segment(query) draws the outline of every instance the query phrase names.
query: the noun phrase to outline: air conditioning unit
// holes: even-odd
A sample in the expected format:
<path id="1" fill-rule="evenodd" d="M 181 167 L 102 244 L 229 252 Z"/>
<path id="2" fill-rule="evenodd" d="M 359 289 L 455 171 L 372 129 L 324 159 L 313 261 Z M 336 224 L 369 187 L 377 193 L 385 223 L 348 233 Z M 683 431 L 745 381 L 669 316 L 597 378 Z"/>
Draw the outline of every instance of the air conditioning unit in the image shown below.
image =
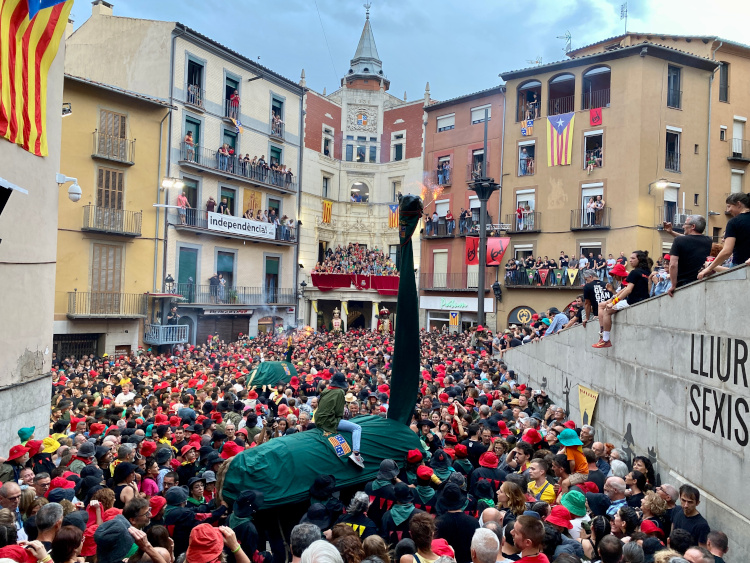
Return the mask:
<path id="1" fill-rule="evenodd" d="M 689 215 L 684 213 L 680 213 L 675 215 L 674 225 L 684 225 Z"/>

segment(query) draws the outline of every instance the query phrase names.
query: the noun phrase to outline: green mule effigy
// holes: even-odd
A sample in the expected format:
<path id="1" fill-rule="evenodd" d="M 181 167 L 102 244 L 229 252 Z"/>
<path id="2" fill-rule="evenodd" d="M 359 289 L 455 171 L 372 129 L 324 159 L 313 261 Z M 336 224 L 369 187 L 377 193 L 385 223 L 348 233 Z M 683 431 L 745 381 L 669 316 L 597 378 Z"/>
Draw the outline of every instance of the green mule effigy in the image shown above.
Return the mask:
<path id="1" fill-rule="evenodd" d="M 403 468 L 407 452 L 412 449 L 422 449 L 420 440 L 408 425 L 414 411 L 418 392 L 420 355 L 417 288 L 413 273 L 414 263 L 411 238 L 422 214 L 422 201 L 416 196 L 403 196 L 399 206 L 399 231 L 401 247 L 401 271 L 408 273 L 400 279 L 397 310 L 390 403 L 387 420 L 377 416 L 362 416 L 352 420 L 362 427 L 361 450 L 366 469 L 361 469 L 348 459 L 351 449 L 351 434 L 343 432 L 326 436 L 321 430 L 315 429 L 272 440 L 235 456 L 226 471 L 221 494 L 226 501 L 233 502 L 242 491 L 250 489 L 261 491 L 264 495 L 264 509 L 304 500 L 309 497 L 309 489 L 318 475 L 335 475 L 338 489 L 365 483 L 375 478 L 382 460 L 391 459 Z M 343 444 L 336 437 L 343 437 Z"/>

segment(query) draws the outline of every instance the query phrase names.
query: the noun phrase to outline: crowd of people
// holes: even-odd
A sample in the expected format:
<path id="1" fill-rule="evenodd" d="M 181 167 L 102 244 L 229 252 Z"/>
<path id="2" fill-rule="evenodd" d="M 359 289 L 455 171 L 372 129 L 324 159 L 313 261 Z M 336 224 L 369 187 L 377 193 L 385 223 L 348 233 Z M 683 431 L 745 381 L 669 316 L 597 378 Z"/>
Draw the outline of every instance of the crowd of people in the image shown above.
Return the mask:
<path id="1" fill-rule="evenodd" d="M 350 243 L 344 247 L 338 245 L 335 250 L 329 247 L 324 254 L 323 261 L 316 263 L 312 273 L 351 274 L 395 276 L 399 275 L 396 266 L 390 258 L 377 248 L 369 249 L 356 243 Z"/>
<path id="2" fill-rule="evenodd" d="M 482 328 L 454 335 L 423 331 L 420 336 L 422 363 L 418 397 L 410 423 L 422 446 L 381 463 L 375 479 L 356 488 L 339 488 L 334 475 L 318 475 L 296 525 L 281 531 L 276 520 L 264 517 L 263 494 L 253 489 L 242 492 L 230 505 L 222 495 L 223 477 L 233 457 L 271 440 L 288 440 L 294 433 L 336 428 L 337 418 L 355 423 L 363 415 L 388 416 L 393 342 L 391 335 L 355 331 L 337 335 L 299 331 L 291 357 L 299 373 L 287 383 L 264 389 L 247 389 L 247 376 L 260 362 L 282 358 L 288 350 L 287 338 L 269 335 L 225 343 L 215 338 L 172 355 L 144 352 L 118 357 L 54 358 L 50 429 L 19 428 L 17 441 L 0 465 L 0 559 L 5 561 L 206 563 L 220 562 L 388 563 L 611 562 L 721 562 L 729 546 L 726 534 L 712 529 L 697 510 L 702 496 L 691 484 L 677 488 L 661 482 L 650 456 L 630 456 L 612 444 L 597 440 L 596 427 L 578 424 L 542 390 L 519 382 L 514 372 L 493 354 L 493 336 Z M 339 412 L 332 414 L 324 404 L 327 391 L 336 387 L 344 398 Z"/>
<path id="3" fill-rule="evenodd" d="M 535 257 L 531 254 L 525 257 L 510 258 L 506 264 L 506 283 L 512 285 L 577 285 L 584 286 L 583 276 L 577 275 L 572 282 L 568 277 L 568 269 L 576 269 L 582 272 L 585 268 L 593 270 L 599 280 L 611 283 L 614 275 L 622 275 L 624 268 L 628 263 L 624 251 L 616 258 L 611 254 L 605 259 L 601 253 L 595 255 L 592 251 L 587 254 L 581 253 L 579 259 L 574 251 L 570 255 L 561 250 L 559 257 L 539 256 Z M 539 272 L 547 270 L 546 274 Z"/>

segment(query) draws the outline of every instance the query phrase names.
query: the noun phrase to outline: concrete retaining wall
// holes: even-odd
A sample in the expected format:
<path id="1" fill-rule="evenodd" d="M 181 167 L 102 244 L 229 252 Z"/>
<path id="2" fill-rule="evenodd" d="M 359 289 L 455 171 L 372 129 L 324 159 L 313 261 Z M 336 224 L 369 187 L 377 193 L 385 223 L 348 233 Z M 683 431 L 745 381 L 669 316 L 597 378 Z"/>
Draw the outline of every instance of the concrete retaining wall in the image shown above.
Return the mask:
<path id="1" fill-rule="evenodd" d="M 11 447 L 19 443 L 18 430 L 23 427 L 36 426 L 35 439 L 41 440 L 49 435 L 51 385 L 51 376 L 47 374 L 33 380 L 19 383 L 0 389 L 0 429 L 0 455 L 6 457 Z"/>
<path id="2" fill-rule="evenodd" d="M 564 331 L 537 344 L 514 348 L 506 357 L 510 368 L 536 388 L 545 387 L 557 404 L 568 407 L 571 418 L 581 425 L 578 384 L 600 393 L 592 418 L 597 441 L 611 442 L 631 455 L 649 455 L 662 482 L 678 486 L 687 481 L 703 491 L 699 509 L 712 527 L 728 534 L 731 548 L 725 560 L 738 563 L 750 561 L 750 490 L 745 485 L 750 479 L 750 463 L 746 461 L 750 436 L 750 330 L 749 322 L 750 269 L 743 267 L 676 291 L 674 299 L 667 296 L 651 299 L 616 315 L 611 337 L 613 348 L 596 350 L 590 346 L 599 339 L 597 322 Z"/>

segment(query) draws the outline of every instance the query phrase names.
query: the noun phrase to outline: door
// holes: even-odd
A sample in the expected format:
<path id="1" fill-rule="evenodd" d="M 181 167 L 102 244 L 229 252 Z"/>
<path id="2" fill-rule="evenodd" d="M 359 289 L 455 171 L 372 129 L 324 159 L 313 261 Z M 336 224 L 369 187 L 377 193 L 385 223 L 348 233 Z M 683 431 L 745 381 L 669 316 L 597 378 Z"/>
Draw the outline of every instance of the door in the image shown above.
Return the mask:
<path id="1" fill-rule="evenodd" d="M 122 232 L 123 228 L 123 188 L 124 172 L 112 169 L 99 168 L 97 180 L 97 208 L 94 215 L 94 225 L 90 226 L 99 230 L 103 230 L 115 232 Z"/>
<path id="2" fill-rule="evenodd" d="M 266 257 L 265 262 L 265 285 L 264 289 L 265 293 L 265 299 L 266 303 L 274 303 L 278 302 L 279 277 L 280 263 L 280 258 L 276 257 Z"/>
<path id="3" fill-rule="evenodd" d="M 448 256 L 447 251 L 442 252 L 434 251 L 433 254 L 433 287 L 435 288 L 448 287 L 447 281 L 448 261 Z"/>
<path id="4" fill-rule="evenodd" d="M 668 187 L 664 189 L 664 221 L 674 223 L 677 218 L 677 204 L 679 192 L 679 189 L 675 187 Z"/>
<path id="5" fill-rule="evenodd" d="M 194 146 L 193 150 L 186 146 L 182 148 L 185 152 L 181 155 L 184 160 L 192 160 L 196 162 L 200 162 L 200 156 L 201 152 L 199 147 L 201 142 L 201 125 L 200 121 L 190 118 L 186 118 L 185 123 L 185 136 L 188 132 L 192 132 Z"/>
<path id="6" fill-rule="evenodd" d="M 236 193 L 234 189 L 230 188 L 225 188 L 221 187 L 220 199 L 222 200 L 226 199 L 228 206 L 229 214 L 233 216 L 235 215 L 235 197 Z"/>
<path id="7" fill-rule="evenodd" d="M 743 157 L 743 143 L 745 122 L 738 120 L 734 120 L 733 123 L 732 146 L 733 157 Z"/>
<path id="8" fill-rule="evenodd" d="M 120 299 L 122 264 L 122 248 L 116 245 L 94 244 L 92 258 L 91 283 L 91 299 L 90 310 L 91 314 L 117 314 L 120 310 Z"/>
<path id="9" fill-rule="evenodd" d="M 187 302 L 195 302 L 195 288 L 197 277 L 198 249 L 190 248 L 179 248 L 178 264 L 177 293 L 183 296 Z"/>
<path id="10" fill-rule="evenodd" d="M 100 110 L 100 118 L 98 142 L 98 154 L 118 160 L 125 161 L 130 160 L 127 158 L 126 133 L 126 117 L 125 115 L 105 110 Z"/>
<path id="11" fill-rule="evenodd" d="M 226 281 L 224 294 L 234 287 L 234 267 L 235 255 L 230 252 L 225 252 L 219 251 L 217 254 L 217 273 L 222 275 L 222 276 Z"/>

